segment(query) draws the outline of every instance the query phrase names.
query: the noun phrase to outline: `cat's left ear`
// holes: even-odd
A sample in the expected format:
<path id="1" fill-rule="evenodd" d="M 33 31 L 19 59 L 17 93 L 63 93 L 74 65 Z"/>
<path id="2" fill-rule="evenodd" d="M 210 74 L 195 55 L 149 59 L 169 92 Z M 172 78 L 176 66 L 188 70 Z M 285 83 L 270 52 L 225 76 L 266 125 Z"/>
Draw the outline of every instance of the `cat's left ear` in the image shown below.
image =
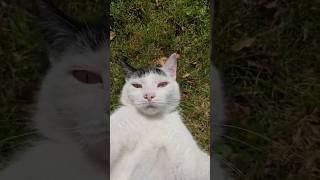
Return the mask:
<path id="1" fill-rule="evenodd" d="M 73 19 L 67 16 L 60 10 L 54 6 L 50 0 L 37 0 L 36 2 L 41 30 L 49 47 L 50 53 L 55 56 L 63 52 L 76 41 L 76 35 L 79 31 L 81 27 L 81 24 L 77 22 Z"/>
<path id="2" fill-rule="evenodd" d="M 163 65 L 161 69 L 167 73 L 172 79 L 176 79 L 176 75 L 177 63 L 177 54 L 175 53 L 173 53 L 167 60 L 165 64 Z"/>
<path id="3" fill-rule="evenodd" d="M 127 79 L 131 77 L 131 76 L 136 70 L 135 68 L 130 65 L 127 61 L 127 58 L 124 57 L 122 58 L 118 61 L 118 63 L 121 67 L 125 74 L 125 78 Z"/>

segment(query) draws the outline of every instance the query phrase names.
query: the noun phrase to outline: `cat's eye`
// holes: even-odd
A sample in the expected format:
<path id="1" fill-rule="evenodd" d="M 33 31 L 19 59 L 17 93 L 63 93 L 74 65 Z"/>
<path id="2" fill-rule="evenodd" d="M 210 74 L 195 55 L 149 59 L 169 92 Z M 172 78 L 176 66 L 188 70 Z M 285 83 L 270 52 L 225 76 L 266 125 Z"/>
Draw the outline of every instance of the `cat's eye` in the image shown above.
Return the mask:
<path id="1" fill-rule="evenodd" d="M 132 83 L 132 86 L 136 88 L 142 88 L 142 85 L 137 83 Z"/>
<path id="2" fill-rule="evenodd" d="M 88 84 L 94 84 L 101 83 L 103 82 L 102 77 L 98 74 L 97 73 L 86 70 L 80 69 L 75 69 L 71 71 L 72 74 L 74 78 L 81 82 Z"/>
<path id="3" fill-rule="evenodd" d="M 158 83 L 157 87 L 164 87 L 168 85 L 168 82 L 160 82 L 162 83 Z"/>

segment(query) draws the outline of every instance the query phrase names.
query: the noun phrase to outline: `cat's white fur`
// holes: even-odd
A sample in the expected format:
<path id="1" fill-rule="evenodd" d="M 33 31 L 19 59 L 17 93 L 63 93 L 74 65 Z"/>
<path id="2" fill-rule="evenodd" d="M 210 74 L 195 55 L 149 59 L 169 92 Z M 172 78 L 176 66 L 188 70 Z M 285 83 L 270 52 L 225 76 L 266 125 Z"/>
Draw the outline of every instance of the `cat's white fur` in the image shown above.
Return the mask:
<path id="1" fill-rule="evenodd" d="M 107 78 L 105 69 L 106 47 L 102 47 L 100 51 L 96 52 L 92 52 L 88 51 L 80 54 L 68 53 L 58 59 L 51 59 L 54 63 L 44 79 L 39 95 L 37 107 L 33 121 L 40 134 L 49 139 L 34 142 L 31 148 L 19 153 L 17 157 L 4 170 L 0 171 L 0 180 L 68 180 L 72 179 L 77 180 L 105 180 L 108 175 L 103 167 L 98 167 L 102 164 L 96 162 L 107 163 L 107 135 L 106 81 L 102 84 L 94 84 L 90 85 L 79 82 L 71 75 L 70 70 L 78 67 L 89 69 L 98 73 L 103 77 Z"/>
<path id="2" fill-rule="evenodd" d="M 93 27 L 76 22 L 70 18 L 65 18 L 61 11 L 57 10 L 49 1 L 37 0 L 36 2 L 39 13 L 39 19 L 43 34 L 47 43 L 50 62 L 51 66 L 42 82 L 38 96 L 35 112 L 32 118 L 34 126 L 43 139 L 32 142 L 31 147 L 17 153 L 18 154 L 9 164 L 6 168 L 0 171 L 0 180 L 105 180 L 109 175 L 106 169 L 109 156 L 107 152 L 108 148 L 107 126 L 108 122 L 108 100 L 107 96 L 108 86 L 108 76 L 107 71 L 108 67 L 109 49 L 106 38 L 105 27 Z M 101 77 L 102 82 L 89 84 L 78 79 L 72 73 L 73 69 L 90 71 Z"/>
<path id="3" fill-rule="evenodd" d="M 184 124 L 182 118 L 176 108 L 178 106 L 180 97 L 179 86 L 175 79 L 176 61 L 176 55 L 172 54 L 168 59 L 162 70 L 166 72 L 167 76 L 160 75 L 155 73 L 150 73 L 138 78 L 131 78 L 127 80 L 123 88 L 120 100 L 122 104 L 111 116 L 110 121 L 110 146 L 111 180 L 152 180 L 150 179 L 169 180 L 179 179 L 188 180 L 210 180 L 210 160 L 209 155 L 202 151 L 199 147 L 189 131 Z M 147 108 L 147 104 L 141 104 L 146 101 L 142 96 L 148 92 L 156 93 L 153 101 L 156 108 L 151 110 Z M 157 88 L 157 84 L 164 81 L 168 82 L 167 87 Z M 136 88 L 131 85 L 134 81 L 142 84 L 143 88 Z"/>

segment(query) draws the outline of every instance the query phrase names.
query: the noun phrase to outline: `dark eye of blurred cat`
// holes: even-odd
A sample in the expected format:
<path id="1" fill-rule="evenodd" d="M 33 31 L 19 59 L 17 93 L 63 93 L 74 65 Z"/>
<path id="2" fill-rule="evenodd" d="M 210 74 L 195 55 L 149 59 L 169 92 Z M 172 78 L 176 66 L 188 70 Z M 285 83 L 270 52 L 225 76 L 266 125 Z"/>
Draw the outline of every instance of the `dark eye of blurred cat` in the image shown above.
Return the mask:
<path id="1" fill-rule="evenodd" d="M 142 85 L 137 83 L 133 83 L 132 86 L 136 88 L 142 88 Z"/>
<path id="2" fill-rule="evenodd" d="M 162 82 L 158 84 L 157 87 L 164 87 L 168 85 L 168 82 Z"/>
<path id="3" fill-rule="evenodd" d="M 102 83 L 102 79 L 100 75 L 94 72 L 92 72 L 87 70 L 83 70 L 77 69 L 79 70 L 72 70 L 72 74 L 74 78 L 81 82 L 88 84 L 93 84 Z"/>

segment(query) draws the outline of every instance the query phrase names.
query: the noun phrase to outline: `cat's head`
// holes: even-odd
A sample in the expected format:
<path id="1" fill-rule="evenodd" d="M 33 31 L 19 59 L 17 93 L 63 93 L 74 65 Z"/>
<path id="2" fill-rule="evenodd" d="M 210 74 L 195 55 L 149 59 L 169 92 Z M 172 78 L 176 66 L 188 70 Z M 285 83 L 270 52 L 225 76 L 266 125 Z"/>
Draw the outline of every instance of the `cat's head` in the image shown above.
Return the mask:
<path id="1" fill-rule="evenodd" d="M 136 69 L 131 66 L 125 61 L 120 61 L 120 65 L 121 65 L 125 73 L 126 77 L 126 81 L 123 87 L 120 100 L 123 105 L 133 106 L 140 112 L 146 115 L 151 116 L 158 115 L 169 112 L 174 111 L 179 104 L 180 98 L 180 92 L 178 83 L 176 81 L 176 68 L 177 70 L 176 54 L 174 53 L 168 58 L 166 62 L 163 66 L 159 68 L 141 69 Z"/>
<path id="2" fill-rule="evenodd" d="M 108 59 L 107 26 L 94 26 L 86 24 L 82 24 L 66 16 L 60 11 L 47 2 L 39 0 L 38 3 L 40 23 L 47 45 L 51 66 L 42 84 L 39 96 L 35 122 L 36 126 L 43 135 L 58 141 L 69 140 L 73 141 L 94 150 L 101 150 L 105 155 L 107 140 L 107 120 L 109 115 L 108 100 L 108 80 L 107 82 Z"/>

